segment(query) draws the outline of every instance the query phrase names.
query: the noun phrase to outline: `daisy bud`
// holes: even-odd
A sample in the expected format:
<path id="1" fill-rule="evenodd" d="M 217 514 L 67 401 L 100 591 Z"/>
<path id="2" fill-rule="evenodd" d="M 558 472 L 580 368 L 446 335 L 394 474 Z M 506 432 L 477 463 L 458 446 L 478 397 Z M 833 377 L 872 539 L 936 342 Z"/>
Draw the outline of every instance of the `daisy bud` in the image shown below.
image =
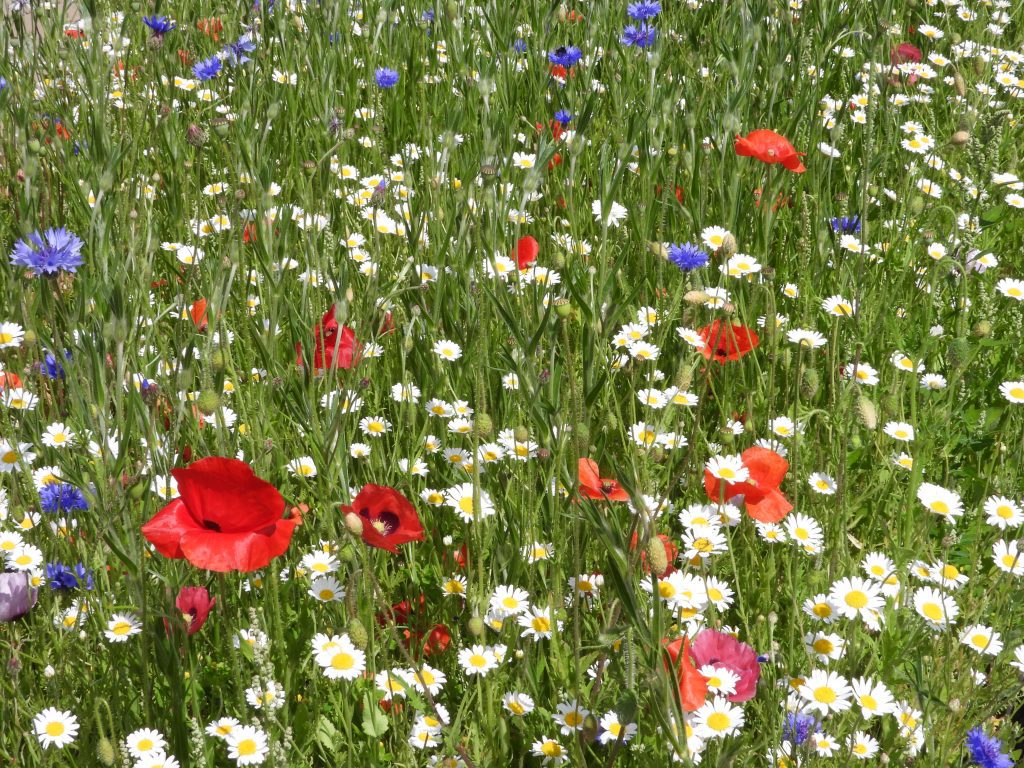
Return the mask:
<path id="1" fill-rule="evenodd" d="M 483 636 L 485 632 L 485 625 L 482 619 L 477 616 L 473 616 L 467 624 L 467 630 L 472 637 L 479 638 Z"/>
<path id="2" fill-rule="evenodd" d="M 867 397 L 860 395 L 857 401 L 857 409 L 858 415 L 862 423 L 867 429 L 874 430 L 877 426 L 877 411 L 873 402 Z"/>
<path id="3" fill-rule="evenodd" d="M 221 398 L 219 393 L 211 389 L 207 389 L 202 391 L 196 401 L 198 410 L 205 416 L 210 416 L 214 414 L 221 405 Z"/>
<path id="4" fill-rule="evenodd" d="M 344 522 L 347 529 L 353 536 L 361 537 L 363 532 L 363 523 L 361 518 L 353 512 L 348 512 L 344 518 Z"/>
<path id="5" fill-rule="evenodd" d="M 115 764 L 116 754 L 113 744 L 108 737 L 104 736 L 98 740 L 96 747 L 96 756 L 98 761 L 104 766 L 109 768 Z"/>
<path id="6" fill-rule="evenodd" d="M 368 634 L 366 629 L 362 622 L 357 618 L 353 618 L 349 623 L 347 627 L 347 632 L 354 645 L 360 649 L 365 649 L 368 644 Z"/>
<path id="7" fill-rule="evenodd" d="M 662 574 L 667 570 L 669 565 L 666 550 L 662 541 L 656 536 L 652 536 L 648 541 L 646 547 L 646 553 L 652 574 Z"/>
<path id="8" fill-rule="evenodd" d="M 953 146 L 960 147 L 966 144 L 970 137 L 970 135 L 967 131 L 959 130 L 952 135 L 950 142 Z"/>

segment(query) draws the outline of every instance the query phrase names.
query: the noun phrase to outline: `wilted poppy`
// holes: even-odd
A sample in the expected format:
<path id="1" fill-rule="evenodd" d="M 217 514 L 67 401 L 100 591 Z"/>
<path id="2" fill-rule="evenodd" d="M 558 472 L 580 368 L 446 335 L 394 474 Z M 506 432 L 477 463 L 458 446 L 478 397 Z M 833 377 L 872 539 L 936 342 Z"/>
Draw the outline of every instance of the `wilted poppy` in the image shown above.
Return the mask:
<path id="1" fill-rule="evenodd" d="M 923 57 L 921 50 L 912 44 L 905 42 L 899 45 L 891 51 L 890 56 L 891 63 L 895 66 L 904 63 L 910 62 L 917 63 L 921 61 Z"/>
<path id="2" fill-rule="evenodd" d="M 579 480 L 580 484 L 579 489 L 581 494 L 592 499 L 602 499 L 612 501 L 629 501 L 629 495 L 619 484 L 617 480 L 610 478 L 600 478 L 597 463 L 590 458 L 580 458 L 578 464 Z"/>
<path id="3" fill-rule="evenodd" d="M 391 487 L 367 484 L 360 491 L 353 501 L 353 505 L 340 507 L 343 513 L 355 513 L 362 521 L 362 538 L 368 545 L 397 553 L 397 546 L 414 541 L 422 541 L 424 537 L 424 530 L 414 507 L 406 497 Z"/>
<path id="4" fill-rule="evenodd" d="M 771 130 L 759 129 L 751 132 L 745 137 L 736 136 L 735 151 L 738 156 L 753 157 L 767 164 L 782 164 L 784 168 L 796 173 L 802 173 L 806 170 L 799 158 L 806 153 L 797 152 L 787 139 Z"/>
<path id="5" fill-rule="evenodd" d="M 713 359 L 722 364 L 728 361 L 734 361 L 756 348 L 759 344 L 759 337 L 753 330 L 740 325 L 727 324 L 720 320 L 716 320 L 710 325 L 700 329 L 699 334 L 705 344 L 700 350 L 702 355 L 708 360 Z"/>
<path id="6" fill-rule="evenodd" d="M 710 471 L 705 470 L 705 490 L 710 500 L 716 502 L 723 498 L 727 500 L 742 494 L 747 513 L 754 520 L 769 523 L 779 522 L 793 509 L 792 505 L 778 489 L 788 470 L 788 462 L 776 452 L 757 446 L 748 449 L 741 454 L 742 462 L 749 474 L 749 478 L 746 482 L 726 484 L 723 493 L 720 479 L 713 476 Z"/>
<path id="7" fill-rule="evenodd" d="M 184 558 L 197 567 L 219 572 L 236 571 L 248 572 L 262 568 L 288 548 L 297 520 L 282 518 L 285 507 L 284 500 L 274 486 L 256 476 L 249 465 L 239 460 L 219 457 L 206 457 L 186 467 L 172 470 L 180 494 L 142 527 L 143 534 L 165 558 Z"/>
<path id="8" fill-rule="evenodd" d="M 700 667 L 707 665 L 727 668 L 739 677 L 736 683 L 735 691 L 727 696 L 728 700 L 734 702 L 744 702 L 754 697 L 760 674 L 760 668 L 756 651 L 748 645 L 738 640 L 731 635 L 711 629 L 705 629 L 696 635 L 690 649 L 695 663 Z"/>
<path id="9" fill-rule="evenodd" d="M 533 236 L 524 236 L 518 240 L 516 252 L 517 267 L 521 270 L 526 269 L 536 261 L 539 253 L 539 243 Z"/>
<path id="10" fill-rule="evenodd" d="M 682 708 L 686 711 L 691 712 L 700 708 L 705 702 L 708 691 L 707 681 L 697 669 L 688 637 L 682 637 L 664 645 L 665 649 L 672 661 L 671 669 L 675 672 L 678 684 Z"/>
<path id="11" fill-rule="evenodd" d="M 175 604 L 178 609 L 182 614 L 188 635 L 192 635 L 200 629 L 208 618 L 210 611 L 216 602 L 216 598 L 211 598 L 206 588 L 202 587 L 183 587 L 179 592 Z"/>
<path id="12" fill-rule="evenodd" d="M 346 325 L 340 327 L 335 317 L 335 307 L 333 304 L 314 329 L 315 342 L 314 357 L 314 370 L 337 368 L 350 369 L 357 360 L 357 342 L 354 331 Z M 296 344 L 297 364 L 302 365 L 302 344 Z"/>

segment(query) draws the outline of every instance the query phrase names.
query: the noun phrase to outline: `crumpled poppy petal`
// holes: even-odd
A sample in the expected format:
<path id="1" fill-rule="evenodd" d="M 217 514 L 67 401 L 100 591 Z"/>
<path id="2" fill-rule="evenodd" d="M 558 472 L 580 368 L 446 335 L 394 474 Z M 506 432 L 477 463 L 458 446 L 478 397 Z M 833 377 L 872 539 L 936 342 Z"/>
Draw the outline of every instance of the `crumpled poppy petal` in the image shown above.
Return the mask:
<path id="1" fill-rule="evenodd" d="M 146 539 L 154 545 L 159 553 L 169 558 L 180 558 L 184 556 L 180 546 L 180 541 L 183 533 L 192 530 L 205 530 L 192 516 L 182 499 L 178 498 L 173 500 L 163 508 L 141 528 L 142 532 Z"/>
<path id="2" fill-rule="evenodd" d="M 769 486 L 777 488 L 782 482 L 788 470 L 788 461 L 777 453 L 769 449 L 758 446 L 754 446 L 744 451 L 741 457 L 744 465 L 748 468 L 751 478 L 758 487 Z"/>
<path id="3" fill-rule="evenodd" d="M 267 566 L 272 559 L 284 553 L 290 544 L 296 521 L 283 519 L 260 532 L 240 532 L 211 535 L 209 531 L 190 531 L 181 537 L 181 549 L 186 559 L 196 567 L 218 572 L 238 571 L 250 572 Z"/>
<path id="4" fill-rule="evenodd" d="M 748 500 L 746 504 L 747 514 L 754 520 L 767 523 L 776 523 L 784 519 L 794 507 L 779 490 L 772 488 L 767 491 L 760 500 L 752 503 Z"/>
<path id="5" fill-rule="evenodd" d="M 250 531 L 271 525 L 281 519 L 285 505 L 283 498 L 274 486 L 256 476 L 249 465 L 237 460 L 219 457 L 205 457 L 184 468 L 172 470 L 172 475 L 177 479 L 180 496 L 195 521 L 211 530 L 223 533 Z"/>

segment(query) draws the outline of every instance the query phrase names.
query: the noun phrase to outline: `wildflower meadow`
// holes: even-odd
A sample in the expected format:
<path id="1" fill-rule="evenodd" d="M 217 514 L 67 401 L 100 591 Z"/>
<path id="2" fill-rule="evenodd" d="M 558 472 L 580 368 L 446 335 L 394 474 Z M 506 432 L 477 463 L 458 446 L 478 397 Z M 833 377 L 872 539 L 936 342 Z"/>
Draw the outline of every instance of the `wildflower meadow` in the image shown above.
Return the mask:
<path id="1" fill-rule="evenodd" d="M 242 0 L 5 0 L 0 37 L 0 713 L 0 764 L 7 766 L 452 768 L 666 766 L 1012 768 L 1024 749 L 1024 241 L 1024 6 L 1013 0 Z"/>

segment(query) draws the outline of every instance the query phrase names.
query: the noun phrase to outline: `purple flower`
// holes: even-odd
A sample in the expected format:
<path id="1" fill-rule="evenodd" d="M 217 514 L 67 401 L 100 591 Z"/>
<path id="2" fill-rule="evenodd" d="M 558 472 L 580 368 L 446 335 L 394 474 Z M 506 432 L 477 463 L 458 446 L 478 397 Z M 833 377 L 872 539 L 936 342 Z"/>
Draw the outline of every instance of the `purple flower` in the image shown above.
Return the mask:
<path id="1" fill-rule="evenodd" d="M 686 271 L 690 271 L 701 267 L 708 263 L 709 259 L 709 255 L 697 246 L 691 243 L 685 243 L 681 244 L 673 244 L 668 246 L 668 259 L 680 269 Z"/>
<path id="2" fill-rule="evenodd" d="M 375 81 L 380 88 L 388 89 L 394 87 L 399 81 L 399 73 L 393 69 L 385 67 L 380 67 L 375 70 Z"/>
<path id="3" fill-rule="evenodd" d="M 220 72 L 223 66 L 220 58 L 215 55 L 194 65 L 192 70 L 195 76 L 201 81 L 205 81 L 215 78 Z"/>
<path id="4" fill-rule="evenodd" d="M 233 43 L 228 44 L 224 49 L 228 63 L 232 66 L 239 66 L 251 60 L 246 54 L 251 53 L 256 50 L 256 45 L 248 33 L 242 35 Z"/>
<path id="5" fill-rule="evenodd" d="M 984 768 L 1012 768 L 1014 761 L 1002 751 L 1003 747 L 1002 742 L 997 738 L 986 735 L 981 726 L 976 726 L 967 733 L 967 746 L 972 762 Z"/>
<path id="6" fill-rule="evenodd" d="M 789 712 L 783 725 L 783 740 L 792 742 L 793 746 L 798 746 L 807 741 L 820 726 L 820 721 L 812 715 L 801 713 Z"/>
<path id="7" fill-rule="evenodd" d="M 662 10 L 661 3 L 656 0 L 639 0 L 628 5 L 627 12 L 630 18 L 636 21 L 643 21 L 657 16 Z"/>
<path id="8" fill-rule="evenodd" d="M 567 69 L 573 67 L 582 57 L 582 52 L 577 46 L 562 46 L 549 53 L 548 57 L 550 62 L 555 65 L 564 67 Z"/>
<path id="9" fill-rule="evenodd" d="M 37 601 L 38 590 L 30 587 L 29 576 L 25 573 L 6 573 L 0 572 L 0 622 L 9 622 L 26 615 Z"/>
<path id="10" fill-rule="evenodd" d="M 142 20 L 145 25 L 150 28 L 155 36 L 161 36 L 176 28 L 176 24 L 167 17 L 162 15 L 154 15 L 152 16 L 143 16 Z"/>
<path id="11" fill-rule="evenodd" d="M 82 491 L 72 484 L 61 482 L 57 483 L 48 483 L 44 485 L 40 492 L 41 507 L 43 511 L 51 514 L 64 513 L 76 510 L 84 511 L 89 509 L 89 505 Z"/>
<path id="12" fill-rule="evenodd" d="M 623 45 L 641 48 L 646 48 L 653 45 L 657 34 L 656 29 L 645 24 L 642 24 L 637 26 L 631 25 L 625 27 L 620 41 Z"/>
<path id="13" fill-rule="evenodd" d="M 29 268 L 36 272 L 51 275 L 62 269 L 73 273 L 84 262 L 81 252 L 84 245 L 82 240 L 65 228 L 49 228 L 44 233 L 34 232 L 16 243 L 10 257 L 13 265 Z"/>

